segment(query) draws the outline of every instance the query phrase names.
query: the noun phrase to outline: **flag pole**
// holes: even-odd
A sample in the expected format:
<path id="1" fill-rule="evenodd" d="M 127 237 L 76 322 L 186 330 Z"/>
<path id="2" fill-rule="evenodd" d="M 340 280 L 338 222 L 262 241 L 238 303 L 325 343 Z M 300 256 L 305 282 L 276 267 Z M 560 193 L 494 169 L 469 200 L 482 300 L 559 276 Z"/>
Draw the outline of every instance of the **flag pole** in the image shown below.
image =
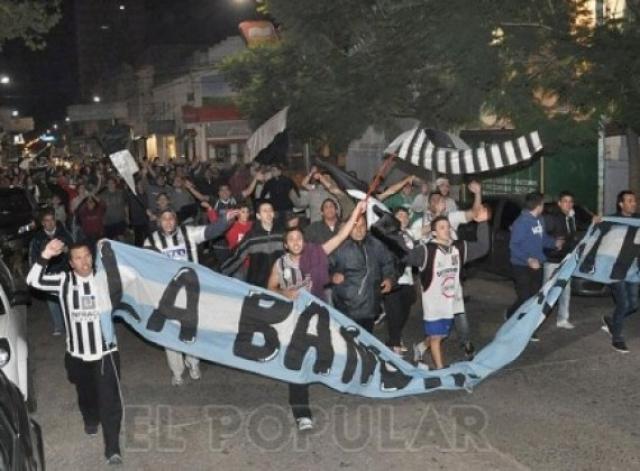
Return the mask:
<path id="1" fill-rule="evenodd" d="M 383 162 L 379 168 L 373 180 L 370 185 L 366 195 L 365 201 L 367 201 L 372 194 L 374 193 L 381 183 L 383 179 L 395 162 L 396 154 L 392 152 Z"/>

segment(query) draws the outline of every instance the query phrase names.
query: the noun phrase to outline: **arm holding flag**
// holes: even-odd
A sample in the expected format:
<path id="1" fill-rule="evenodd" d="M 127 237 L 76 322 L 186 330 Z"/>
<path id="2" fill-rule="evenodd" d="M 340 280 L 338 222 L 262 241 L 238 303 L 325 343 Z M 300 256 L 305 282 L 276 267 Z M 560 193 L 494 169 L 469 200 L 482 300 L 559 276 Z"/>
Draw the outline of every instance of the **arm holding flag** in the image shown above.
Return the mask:
<path id="1" fill-rule="evenodd" d="M 378 195 L 378 200 L 383 201 L 394 194 L 398 193 L 404 186 L 408 184 L 412 184 L 416 178 L 414 175 L 410 175 L 396 183 L 390 186 L 382 193 Z"/>

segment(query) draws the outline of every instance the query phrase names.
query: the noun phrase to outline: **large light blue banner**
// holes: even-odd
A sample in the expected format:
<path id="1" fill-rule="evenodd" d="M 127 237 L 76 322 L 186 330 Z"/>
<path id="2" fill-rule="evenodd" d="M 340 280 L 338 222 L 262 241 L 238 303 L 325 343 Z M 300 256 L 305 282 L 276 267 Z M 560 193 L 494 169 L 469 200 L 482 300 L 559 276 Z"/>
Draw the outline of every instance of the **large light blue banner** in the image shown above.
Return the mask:
<path id="1" fill-rule="evenodd" d="M 572 275 L 607 283 L 619 280 L 640 281 L 637 260 L 640 248 L 638 237 L 639 220 L 609 218 L 590 230 L 578 247 L 566 257 L 554 275 L 536 296 L 524 303 L 514 316 L 499 329 L 494 340 L 479 352 L 473 361 L 456 363 L 445 369 L 434 371 L 420 369 L 394 355 L 384 344 L 339 312 L 307 293 L 303 293 L 293 302 L 271 292 L 219 274 L 193 263 L 171 260 L 157 253 L 106 240 L 99 247 L 96 276 L 109 290 L 114 311 L 102 314 L 103 331 L 108 338 L 113 336 L 112 315 L 120 317 L 144 338 L 165 347 L 218 363 L 293 383 L 321 383 L 338 391 L 370 397 L 387 398 L 425 393 L 440 390 L 469 389 L 493 373 L 516 359 L 526 347 L 531 336 L 550 311 Z"/>

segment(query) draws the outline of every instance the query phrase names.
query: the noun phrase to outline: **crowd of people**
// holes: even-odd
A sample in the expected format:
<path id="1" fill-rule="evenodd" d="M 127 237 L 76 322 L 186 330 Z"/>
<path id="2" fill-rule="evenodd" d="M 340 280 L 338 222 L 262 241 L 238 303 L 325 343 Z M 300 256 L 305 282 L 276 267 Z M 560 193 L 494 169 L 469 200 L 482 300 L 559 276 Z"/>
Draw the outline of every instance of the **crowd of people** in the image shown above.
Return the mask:
<path id="1" fill-rule="evenodd" d="M 150 248 L 170 258 L 194 262 L 294 299 L 304 290 L 335 307 L 370 333 L 381 318 L 386 319 L 386 343 L 399 357 L 409 354 L 403 336 L 409 314 L 421 305 L 425 338 L 413 346 L 413 358 L 421 368 L 443 368 L 447 363 L 441 343 L 454 329 L 466 358 L 472 359 L 475 351 L 465 309 L 463 291 L 463 264 L 486 254 L 490 243 L 488 222 L 492 216 L 482 200 L 482 185 L 472 180 L 466 188 L 473 198 L 469 209 L 459 209 L 446 177 L 428 183 L 410 175 L 375 195 L 395 216 L 405 249 L 404 254 L 391 249 L 372 233 L 366 220 L 366 203 L 354 201 L 328 174 L 314 167 L 296 183 L 278 166 L 246 165 L 221 173 L 208 163 L 197 161 L 181 165 L 141 162 L 134 194 L 106 161 L 61 168 L 53 165 L 33 171 L 12 167 L 0 172 L 0 186 L 22 186 L 44 206 L 29 248 L 29 284 L 46 292 L 55 336 L 66 334 L 68 375 L 76 387 L 87 434 L 96 434 L 98 424 L 103 424 L 107 459 L 115 464 L 121 461 L 117 437 L 121 412 L 112 391 L 117 387 L 119 364 L 116 345 L 105 345 L 96 315 L 100 294 L 94 291 L 86 260 L 90 265 L 98 239 L 107 238 Z M 540 289 L 564 257 L 578 242 L 572 193 L 561 192 L 554 211 L 543 214 L 543 194 L 526 194 L 522 213 L 511 226 L 510 257 L 517 298 L 504 317 L 514 315 L 521 304 Z M 612 345 L 620 352 L 628 351 L 622 336 L 623 319 L 638 306 L 638 286 L 623 281 L 612 288 L 617 307 L 611 317 L 605 317 L 603 326 L 612 334 Z M 166 350 L 172 385 L 182 387 L 185 368 L 194 381 L 202 377 L 197 358 Z M 307 385 L 290 385 L 289 400 L 299 430 L 313 428 Z M 569 284 L 559 300 L 557 328 L 571 329 Z M 618 216 L 637 217 L 635 194 L 626 190 L 618 197 Z M 474 221 L 478 227 L 472 241 L 458 240 L 458 226 Z M 111 398 L 99 402 L 89 396 Z M 107 355 L 109 368 L 103 368 Z"/>

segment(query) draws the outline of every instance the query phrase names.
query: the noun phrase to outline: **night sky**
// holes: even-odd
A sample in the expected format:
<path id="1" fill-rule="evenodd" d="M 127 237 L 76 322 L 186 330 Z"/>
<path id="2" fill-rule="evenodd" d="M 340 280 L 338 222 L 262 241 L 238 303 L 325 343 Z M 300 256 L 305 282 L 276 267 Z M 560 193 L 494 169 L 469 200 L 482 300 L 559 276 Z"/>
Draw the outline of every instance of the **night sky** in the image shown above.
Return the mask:
<path id="1" fill-rule="evenodd" d="M 63 0 L 63 18 L 46 37 L 48 47 L 41 51 L 31 51 L 19 41 L 12 41 L 5 44 L 0 56 L 0 73 L 10 75 L 12 84 L 0 89 L 0 105 L 18 109 L 22 116 L 33 116 L 39 129 L 49 127 L 54 122 L 64 120 L 66 106 L 77 101 L 78 89 L 76 50 L 73 13 L 74 0 Z M 212 45 L 228 36 L 238 34 L 237 24 L 242 20 L 256 18 L 254 0 L 146 0 L 146 7 L 149 14 L 147 20 L 146 45 L 171 44 L 193 44 L 195 49 Z"/>

